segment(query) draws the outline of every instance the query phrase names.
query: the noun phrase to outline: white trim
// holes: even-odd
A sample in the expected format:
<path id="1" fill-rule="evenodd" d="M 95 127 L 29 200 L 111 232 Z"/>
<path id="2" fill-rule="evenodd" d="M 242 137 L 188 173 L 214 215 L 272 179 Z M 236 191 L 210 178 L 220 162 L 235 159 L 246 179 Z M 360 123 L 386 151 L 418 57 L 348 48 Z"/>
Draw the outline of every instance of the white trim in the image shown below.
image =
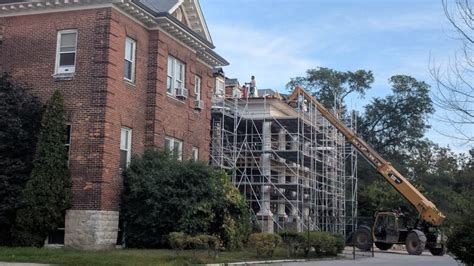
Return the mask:
<path id="1" fill-rule="evenodd" d="M 78 0 L 39 0 L 37 2 L 8 4 L 0 4 L 0 17 L 7 17 L 31 15 L 50 13 L 54 13 L 103 8 L 112 8 L 123 14 L 148 30 L 154 30 L 158 29 L 163 33 L 195 53 L 203 61 L 209 61 L 205 64 L 211 68 L 215 65 L 222 65 L 219 60 L 212 57 L 205 50 L 208 45 L 191 34 L 169 19 L 164 17 L 156 18 L 150 13 L 129 0 L 89 0 L 85 2 Z M 198 8 L 198 18 L 204 22 L 200 5 L 193 2 L 196 0 L 191 0 Z M 203 27 L 205 31 L 207 39 L 212 43 L 206 23 Z M 196 53 L 199 49 L 200 53 Z M 190 31 L 192 30 L 189 24 Z M 165 27 L 169 27 L 167 30 Z"/>
<path id="2" fill-rule="evenodd" d="M 0 17 L 7 17 L 22 16 L 42 14 L 49 13 L 55 13 L 71 11 L 83 10 L 113 7 L 113 3 L 118 1 L 114 0 L 109 0 L 108 3 L 100 4 L 94 4 L 93 1 L 90 1 L 91 5 L 80 5 L 74 6 L 64 7 L 64 5 L 72 5 L 70 4 L 65 4 L 62 6 L 58 6 L 47 5 L 43 2 L 33 3 L 26 5 L 32 5 L 29 10 L 26 8 L 19 9 L 14 9 L 14 11 L 9 12 L 7 6 L 11 6 L 14 4 L 0 4 Z M 33 5 L 37 5 L 37 7 L 33 7 Z M 52 9 L 48 9 L 49 6 Z M 26 3 L 21 3 L 24 5 Z M 39 8 L 35 10 L 34 8 Z"/>
<path id="3" fill-rule="evenodd" d="M 170 15 L 171 14 L 175 11 L 176 11 L 177 7 L 178 9 L 180 5 L 184 2 L 183 0 L 179 0 L 169 11 Z"/>
<path id="4" fill-rule="evenodd" d="M 191 156 L 191 160 L 195 162 L 199 161 L 199 148 L 194 146 L 192 148 Z M 194 156 L 195 154 L 196 152 L 196 157 Z"/>
<path id="5" fill-rule="evenodd" d="M 178 88 L 181 89 L 185 89 L 186 87 L 186 63 L 169 54 L 167 58 L 167 62 L 166 67 L 167 65 L 166 74 L 167 72 L 166 87 L 166 91 L 168 95 L 172 96 L 176 96 L 177 82 L 181 82 L 182 86 Z M 182 70 L 182 78 L 180 81 L 177 77 L 177 69 L 179 65 L 182 65 L 183 69 Z M 171 88 L 172 92 L 170 93 L 168 90 L 168 78 L 171 78 Z M 168 75 L 170 67 L 168 63 L 171 58 L 171 65 L 172 71 L 171 75 Z"/>
<path id="6" fill-rule="evenodd" d="M 198 15 L 200 21 L 205 34 L 206 38 L 209 42 L 213 43 L 212 38 L 211 36 L 203 15 L 202 10 L 200 5 L 199 0 L 193 0 L 194 4 L 195 4 Z"/>
<path id="7" fill-rule="evenodd" d="M 55 69 L 54 74 L 74 74 L 76 71 L 77 48 L 78 38 L 78 30 L 76 29 L 67 29 L 65 30 L 59 30 L 57 33 L 57 43 L 56 50 Z M 60 52 L 61 44 L 61 39 L 63 34 L 70 34 L 74 32 L 76 36 L 75 40 L 74 61 L 73 71 L 68 72 L 64 71 L 65 72 L 61 71 L 60 64 L 60 60 L 61 50 Z"/>
<path id="8" fill-rule="evenodd" d="M 131 161 L 132 143 L 132 129 L 127 127 L 121 127 L 120 134 L 120 141 L 119 150 L 122 151 L 127 151 L 126 166 L 127 167 L 128 167 Z M 127 141 L 126 139 L 128 145 L 123 149 L 122 148 L 122 132 L 127 132 Z M 120 160 L 119 162 L 119 168 L 120 166 Z M 120 159 L 120 154 L 119 157 Z"/>
<path id="9" fill-rule="evenodd" d="M 170 146 L 168 147 L 168 151 L 171 152 L 172 155 L 177 156 L 178 161 L 182 161 L 183 153 L 183 142 L 182 140 L 167 136 L 165 136 L 165 150 L 166 148 L 166 141 L 168 141 L 170 142 Z M 178 144 L 178 155 L 174 154 L 174 145 L 176 141 Z"/>
<path id="10" fill-rule="evenodd" d="M 209 69 L 213 69 L 214 67 L 210 65 L 208 65 L 210 64 L 206 62 L 201 59 L 202 58 L 197 57 L 197 61 L 198 61 L 202 64 L 209 68 Z"/>
<path id="11" fill-rule="evenodd" d="M 202 94 L 202 78 L 199 76 L 195 74 L 194 88 L 195 98 L 197 100 L 201 100 Z M 199 84 L 199 94 L 196 90 L 197 84 Z M 198 81 L 200 82 L 197 82 Z"/>
<path id="12" fill-rule="evenodd" d="M 124 49 L 125 51 L 124 56 L 124 60 L 131 62 L 131 68 L 132 66 L 131 75 L 131 79 L 129 79 L 126 77 L 124 72 L 124 80 L 125 80 L 133 84 L 135 84 L 136 66 L 136 55 L 137 45 L 137 41 L 127 36 L 125 40 L 125 44 Z M 127 57 L 127 43 L 129 40 L 132 46 L 132 56 L 131 60 L 129 60 L 125 57 Z M 125 72 L 125 67 L 126 65 L 124 63 L 124 70 Z"/>

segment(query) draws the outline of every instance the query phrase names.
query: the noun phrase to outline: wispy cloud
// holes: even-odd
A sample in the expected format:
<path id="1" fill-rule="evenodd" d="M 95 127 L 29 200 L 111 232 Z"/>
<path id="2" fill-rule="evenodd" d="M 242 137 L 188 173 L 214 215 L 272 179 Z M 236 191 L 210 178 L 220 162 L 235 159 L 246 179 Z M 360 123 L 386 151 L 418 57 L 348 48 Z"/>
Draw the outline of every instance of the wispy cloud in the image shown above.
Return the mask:
<path id="1" fill-rule="evenodd" d="M 226 68 L 226 75 L 239 78 L 243 82 L 248 81 L 251 75 L 255 75 L 261 88 L 267 88 L 282 89 L 282 84 L 286 83 L 292 77 L 301 74 L 307 69 L 322 64 L 317 59 L 308 57 L 305 52 L 308 48 L 309 43 L 298 38 L 290 33 L 280 34 L 273 34 L 268 32 L 251 29 L 241 25 L 234 25 L 222 24 L 213 27 L 213 34 L 215 43 L 219 52 L 224 55 L 231 62 L 230 66 Z"/>

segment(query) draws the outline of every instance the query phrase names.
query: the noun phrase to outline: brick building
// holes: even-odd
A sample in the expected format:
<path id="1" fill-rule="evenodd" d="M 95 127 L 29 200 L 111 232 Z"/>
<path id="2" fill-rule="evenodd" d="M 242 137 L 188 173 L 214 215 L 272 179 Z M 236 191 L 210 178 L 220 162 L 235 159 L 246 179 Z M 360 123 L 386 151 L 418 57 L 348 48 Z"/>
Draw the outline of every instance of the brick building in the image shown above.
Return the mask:
<path id="1" fill-rule="evenodd" d="M 200 7 L 198 0 L 54 0 L 10 1 L 0 1 L 0 71 L 10 72 L 15 81 L 28 85 L 44 103 L 57 88 L 64 94 L 70 132 L 69 153 L 69 163 L 73 181 L 73 208 L 67 211 L 65 227 L 65 246 L 92 249 L 110 248 L 115 245 L 117 238 L 119 200 L 122 183 L 121 169 L 130 162 L 131 154 L 141 154 L 147 147 L 168 148 L 179 154 L 183 160 L 196 159 L 207 161 L 209 156 L 211 105 L 216 80 L 212 68 L 229 64 L 223 58 L 213 51 L 214 47 Z"/>

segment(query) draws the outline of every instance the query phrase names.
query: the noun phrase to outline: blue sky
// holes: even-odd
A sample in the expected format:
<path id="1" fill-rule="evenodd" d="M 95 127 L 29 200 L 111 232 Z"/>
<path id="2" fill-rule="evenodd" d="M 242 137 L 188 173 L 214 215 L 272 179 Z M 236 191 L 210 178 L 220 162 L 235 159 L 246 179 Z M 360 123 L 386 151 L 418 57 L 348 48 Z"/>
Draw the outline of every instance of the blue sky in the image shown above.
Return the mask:
<path id="1" fill-rule="evenodd" d="M 225 68 L 226 76 L 238 78 L 241 83 L 248 81 L 251 75 L 256 75 L 257 85 L 260 89 L 270 88 L 285 92 L 285 85 L 291 77 L 303 75 L 306 69 L 321 66 L 343 71 L 348 70 L 366 69 L 374 72 L 375 82 L 364 99 L 352 98 L 347 101 L 349 107 L 360 110 L 374 97 L 382 97 L 391 92 L 387 81 L 390 76 L 398 74 L 407 74 L 433 85 L 429 71 L 430 61 L 439 64 L 445 64 L 461 46 L 456 36 L 446 19 L 440 1 L 434 0 L 402 1 L 348 0 L 201 0 L 201 5 L 217 51 L 231 63 Z M 447 125 L 438 121 L 437 117 L 443 115 L 440 110 L 429 120 L 434 128 L 427 132 L 427 137 L 444 146 L 448 145 L 457 152 L 466 152 L 469 147 L 442 134 L 452 134 Z M 474 132 L 474 127 L 465 129 Z"/>

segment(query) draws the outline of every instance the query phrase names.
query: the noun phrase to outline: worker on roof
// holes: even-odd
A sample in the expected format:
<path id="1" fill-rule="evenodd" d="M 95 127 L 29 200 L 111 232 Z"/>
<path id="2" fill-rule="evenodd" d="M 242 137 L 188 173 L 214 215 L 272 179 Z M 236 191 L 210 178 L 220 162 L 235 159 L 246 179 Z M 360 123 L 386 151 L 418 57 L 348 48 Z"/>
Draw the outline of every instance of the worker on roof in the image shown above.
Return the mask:
<path id="1" fill-rule="evenodd" d="M 255 76 L 252 75 L 251 78 L 251 80 L 249 84 L 250 86 L 250 93 L 249 97 L 255 97 L 256 83 Z"/>

